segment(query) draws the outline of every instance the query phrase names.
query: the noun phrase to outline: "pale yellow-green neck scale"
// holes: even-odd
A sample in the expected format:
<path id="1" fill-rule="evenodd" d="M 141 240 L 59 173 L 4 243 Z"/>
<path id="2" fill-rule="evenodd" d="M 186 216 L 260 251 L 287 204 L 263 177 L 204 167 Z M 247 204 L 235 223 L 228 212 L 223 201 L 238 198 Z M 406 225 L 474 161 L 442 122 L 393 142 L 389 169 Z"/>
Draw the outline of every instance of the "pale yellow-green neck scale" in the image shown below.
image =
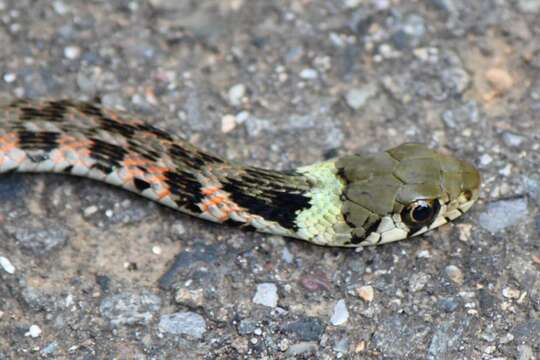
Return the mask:
<path id="1" fill-rule="evenodd" d="M 453 220 L 468 210 L 478 198 L 480 179 L 478 171 L 468 163 L 430 149 L 420 144 L 405 144 L 381 153 L 352 155 L 297 169 L 314 184 L 310 192 L 312 207 L 299 213 L 297 219 L 298 237 L 322 245 L 352 247 L 381 244 L 396 241 L 417 235 Z"/>

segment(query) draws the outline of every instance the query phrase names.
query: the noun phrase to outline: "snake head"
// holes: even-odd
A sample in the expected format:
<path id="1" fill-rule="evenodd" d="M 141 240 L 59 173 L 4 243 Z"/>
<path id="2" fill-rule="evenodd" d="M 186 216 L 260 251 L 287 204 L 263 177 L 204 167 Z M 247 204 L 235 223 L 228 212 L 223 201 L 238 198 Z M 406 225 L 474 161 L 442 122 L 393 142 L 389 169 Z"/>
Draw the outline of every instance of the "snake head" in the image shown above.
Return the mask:
<path id="1" fill-rule="evenodd" d="M 351 155 L 337 159 L 335 164 L 338 175 L 345 184 L 341 193 L 342 207 L 341 211 L 344 221 L 337 233 L 342 234 L 342 246 L 357 246 L 381 244 L 399 240 L 418 235 L 455 219 L 468 210 L 477 199 L 479 194 L 480 180 L 479 172 L 469 163 L 431 149 L 419 144 L 405 144 L 380 153 L 361 155 Z"/>

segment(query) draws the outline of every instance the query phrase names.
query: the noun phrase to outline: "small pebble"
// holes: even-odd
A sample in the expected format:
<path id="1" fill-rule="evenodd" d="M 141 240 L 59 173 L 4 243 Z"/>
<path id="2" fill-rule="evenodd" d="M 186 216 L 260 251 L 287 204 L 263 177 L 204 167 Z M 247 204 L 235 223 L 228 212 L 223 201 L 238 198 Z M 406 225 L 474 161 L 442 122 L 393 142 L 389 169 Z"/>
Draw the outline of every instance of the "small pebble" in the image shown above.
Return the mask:
<path id="1" fill-rule="evenodd" d="M 427 274 L 422 272 L 412 274 L 409 281 L 409 287 L 411 291 L 415 292 L 424 289 L 428 282 L 430 278 L 431 277 Z"/>
<path id="2" fill-rule="evenodd" d="M 449 279 L 454 283 L 459 285 L 463 284 L 464 280 L 464 275 L 462 271 L 457 266 L 453 265 L 450 265 L 445 268 L 445 271 Z"/>
<path id="3" fill-rule="evenodd" d="M 238 325 L 237 330 L 238 328 L 238 333 L 243 336 L 251 334 L 255 331 L 257 324 L 256 322 L 248 319 L 242 319 Z"/>
<path id="4" fill-rule="evenodd" d="M 57 342 L 55 341 L 53 341 L 43 348 L 40 352 L 43 356 L 49 356 L 53 354 L 58 350 L 59 346 Z"/>
<path id="5" fill-rule="evenodd" d="M 4 270 L 5 271 L 10 274 L 14 274 L 15 270 L 15 268 L 10 261 L 10 260 L 2 256 L 0 256 L 0 265 Z"/>
<path id="6" fill-rule="evenodd" d="M 508 132 L 504 132 L 502 136 L 502 139 L 505 144 L 506 145 L 510 147 L 520 147 L 523 143 L 525 141 L 525 137 L 517 134 L 515 134 Z"/>
<path id="7" fill-rule="evenodd" d="M 81 53 L 81 49 L 79 47 L 75 46 L 68 46 L 64 48 L 64 56 L 69 59 L 72 60 L 78 59 Z"/>
<path id="8" fill-rule="evenodd" d="M 510 90 L 513 86 L 514 82 L 510 74 L 506 70 L 499 68 L 491 68 L 486 71 L 485 76 L 487 80 L 494 89 L 495 90 L 500 93 L 504 93 Z"/>
<path id="9" fill-rule="evenodd" d="M 514 336 L 510 333 L 508 333 L 503 336 L 503 337 L 499 339 L 499 343 L 502 344 L 506 344 L 514 340 Z"/>
<path id="10" fill-rule="evenodd" d="M 245 111 L 242 111 L 237 114 L 236 115 L 235 119 L 237 124 L 242 124 L 247 120 L 248 120 L 250 116 L 249 112 Z"/>
<path id="11" fill-rule="evenodd" d="M 281 352 L 287 351 L 287 350 L 289 347 L 289 340 L 285 338 L 286 339 L 281 339 L 278 344 L 278 347 Z"/>
<path id="12" fill-rule="evenodd" d="M 236 84 L 229 89 L 228 94 L 228 99 L 230 104 L 234 106 L 239 106 L 241 105 L 246 92 L 246 88 L 245 85 L 241 84 Z"/>
<path id="13" fill-rule="evenodd" d="M 28 332 L 25 333 L 25 336 L 29 336 L 33 338 L 35 338 L 39 337 L 42 332 L 41 328 L 39 326 L 35 325 L 31 325 L 28 331 Z"/>
<path id="14" fill-rule="evenodd" d="M 503 296 L 507 298 L 513 299 L 517 299 L 519 298 L 521 293 L 518 289 L 514 289 L 509 287 L 507 287 L 502 290 L 502 292 Z"/>
<path id="15" fill-rule="evenodd" d="M 471 237 L 472 230 L 473 226 L 470 224 L 461 223 L 456 225 L 458 229 L 459 233 L 459 240 L 465 242 L 467 242 Z"/>
<path id="16" fill-rule="evenodd" d="M 88 217 L 95 213 L 99 210 L 97 206 L 93 205 L 88 207 L 83 210 L 83 215 L 86 217 Z"/>
<path id="17" fill-rule="evenodd" d="M 369 286 L 363 286 L 357 289 L 357 292 L 358 296 L 366 302 L 370 302 L 373 300 L 374 296 L 374 291 L 373 287 L 368 285 Z"/>
<path id="18" fill-rule="evenodd" d="M 507 177 L 511 175 L 512 171 L 512 164 L 508 163 L 503 168 L 499 170 L 499 174 L 505 177 Z"/>
<path id="19" fill-rule="evenodd" d="M 525 176 L 524 178 L 523 176 L 523 182 L 527 193 L 529 197 L 533 200 L 539 205 L 540 205 L 540 177 L 529 176 Z"/>
<path id="20" fill-rule="evenodd" d="M 204 293 L 203 289 L 196 289 L 192 290 L 184 288 L 180 288 L 177 292 L 175 296 L 175 301 L 179 304 L 190 306 L 204 306 Z"/>
<path id="21" fill-rule="evenodd" d="M 427 47 L 422 48 L 417 48 L 413 50 L 413 53 L 416 57 L 422 61 L 427 62 L 435 63 L 438 61 L 439 53 L 439 49 L 434 47 Z"/>
<path id="22" fill-rule="evenodd" d="M 309 68 L 307 69 L 305 69 L 300 72 L 300 76 L 302 79 L 309 80 L 317 79 L 318 75 L 317 71 L 313 69 Z"/>
<path id="23" fill-rule="evenodd" d="M 451 313 L 455 311 L 459 306 L 459 302 L 454 298 L 445 298 L 440 300 L 438 304 L 440 308 L 444 311 L 448 313 Z"/>
<path id="24" fill-rule="evenodd" d="M 146 291 L 140 293 L 134 292 L 124 292 L 108 296 L 102 299 L 100 306 L 100 311 L 103 317 L 107 318 L 114 327 L 118 326 L 138 324 L 144 324 L 148 323 L 159 309 L 161 305 L 161 300 L 158 296 Z"/>
<path id="25" fill-rule="evenodd" d="M 4 81 L 7 83 L 11 83 L 15 81 L 17 77 L 15 73 L 5 73 L 3 77 Z"/>
<path id="26" fill-rule="evenodd" d="M 480 164 L 485 167 L 486 166 L 490 164 L 493 160 L 493 158 L 488 154 L 483 154 L 480 158 Z"/>
<path id="27" fill-rule="evenodd" d="M 287 264 L 291 264 L 293 262 L 294 258 L 293 254 L 291 253 L 287 247 L 284 247 L 282 253 L 282 258 Z"/>
<path id="28" fill-rule="evenodd" d="M 164 332 L 176 335 L 188 335 L 198 339 L 201 338 L 206 331 L 206 324 L 205 320 L 201 315 L 191 312 L 178 312 L 173 314 L 161 315 L 159 323 L 159 329 Z"/>
<path id="29" fill-rule="evenodd" d="M 350 107 L 354 110 L 358 110 L 364 107 L 367 103 L 369 99 L 376 95 L 377 91 L 377 87 L 373 84 L 369 84 L 360 88 L 355 88 L 348 91 L 345 96 L 346 101 L 349 107 Z"/>
<path id="30" fill-rule="evenodd" d="M 345 324 L 347 322 L 349 315 L 349 313 L 346 305 L 345 300 L 342 299 L 337 301 L 334 307 L 332 315 L 330 321 L 332 325 L 337 326 Z"/>
<path id="31" fill-rule="evenodd" d="M 184 234 L 185 234 L 186 231 L 184 225 L 180 222 L 176 222 L 172 225 L 171 230 L 171 232 L 176 236 L 180 236 Z"/>
<path id="32" fill-rule="evenodd" d="M 221 130 L 223 133 L 227 133 L 233 130 L 236 126 L 237 122 L 236 123 L 236 119 L 235 115 L 227 114 L 222 117 L 221 122 Z"/>
<path id="33" fill-rule="evenodd" d="M 360 341 L 355 348 L 355 352 L 358 353 L 363 352 L 366 348 L 366 342 L 364 341 Z"/>
<path id="34" fill-rule="evenodd" d="M 64 2 L 60 1 L 54 1 L 52 5 L 55 12 L 60 15 L 64 15 L 68 12 L 68 8 Z"/>
<path id="35" fill-rule="evenodd" d="M 350 9 L 354 8 L 360 5 L 363 1 L 364 0 L 345 0 L 345 7 L 349 8 Z"/>
<path id="36" fill-rule="evenodd" d="M 346 336 L 335 343 L 333 350 L 340 353 L 346 353 L 348 350 L 349 344 L 349 340 Z"/>
<path id="37" fill-rule="evenodd" d="M 263 283 L 257 285 L 256 293 L 253 298 L 254 303 L 270 307 L 276 307 L 278 302 L 278 298 L 277 287 L 274 283 Z"/>
<path id="38" fill-rule="evenodd" d="M 429 251 L 424 249 L 419 251 L 418 251 L 416 255 L 417 258 L 430 258 L 431 256 L 431 255 Z"/>
<path id="39" fill-rule="evenodd" d="M 317 352 L 318 346 L 316 342 L 299 342 L 301 343 L 294 344 L 289 347 L 286 353 L 286 356 L 292 357 L 303 354 L 313 353 Z"/>

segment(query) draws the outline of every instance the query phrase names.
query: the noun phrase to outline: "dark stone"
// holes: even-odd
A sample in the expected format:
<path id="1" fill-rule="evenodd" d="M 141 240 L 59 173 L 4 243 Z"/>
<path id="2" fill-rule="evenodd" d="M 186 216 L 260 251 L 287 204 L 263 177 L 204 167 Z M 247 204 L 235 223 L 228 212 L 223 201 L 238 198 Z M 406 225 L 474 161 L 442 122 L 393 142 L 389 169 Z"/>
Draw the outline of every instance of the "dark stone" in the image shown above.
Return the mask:
<path id="1" fill-rule="evenodd" d="M 257 325 L 256 321 L 248 319 L 243 319 L 245 320 L 241 320 L 237 327 L 238 333 L 243 336 L 248 335 L 254 332 L 257 327 Z"/>
<path id="2" fill-rule="evenodd" d="M 107 292 L 109 291 L 110 283 L 111 281 L 109 277 L 105 275 L 96 275 L 96 282 L 99 286 L 102 292 Z"/>
<path id="3" fill-rule="evenodd" d="M 479 298 L 479 306 L 481 314 L 487 317 L 491 317 L 498 311 L 497 306 L 497 301 L 496 297 L 491 294 L 488 290 L 484 289 L 480 289 L 478 294 Z"/>
<path id="4" fill-rule="evenodd" d="M 443 310 L 444 312 L 451 313 L 453 312 L 459 307 L 460 303 L 459 301 L 452 297 L 448 298 L 441 299 L 438 303 L 439 307 L 439 308 Z"/>
<path id="5" fill-rule="evenodd" d="M 282 328 L 284 332 L 295 335 L 299 340 L 306 341 L 318 341 L 325 330 L 324 326 L 319 319 L 315 318 L 304 318 L 306 319 L 301 319 L 288 323 Z"/>
<path id="6" fill-rule="evenodd" d="M 407 49 L 411 47 L 411 36 L 409 35 L 404 31 L 400 30 L 393 34 L 392 39 L 392 43 L 394 44 L 395 48 L 399 50 L 403 50 Z"/>
<path id="7" fill-rule="evenodd" d="M 215 263 L 220 256 L 220 252 L 217 246 L 208 246 L 198 245 L 193 248 L 182 251 L 176 256 L 173 263 L 166 272 L 159 280 L 159 286 L 164 289 L 169 289 L 175 281 L 179 272 L 183 269 L 191 267 L 195 263 L 200 261 L 209 264 Z"/>

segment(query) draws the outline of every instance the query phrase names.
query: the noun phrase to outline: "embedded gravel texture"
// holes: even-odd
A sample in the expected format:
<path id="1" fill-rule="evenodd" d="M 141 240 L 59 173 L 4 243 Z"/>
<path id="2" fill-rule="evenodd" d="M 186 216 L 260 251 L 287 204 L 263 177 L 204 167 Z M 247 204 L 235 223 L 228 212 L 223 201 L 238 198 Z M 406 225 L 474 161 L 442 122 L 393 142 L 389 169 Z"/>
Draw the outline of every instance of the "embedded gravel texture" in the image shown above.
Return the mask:
<path id="1" fill-rule="evenodd" d="M 99 99 L 105 106 L 124 108 L 219 155 L 254 165 L 284 169 L 351 152 L 381 150 L 405 142 L 420 142 L 447 150 L 475 163 L 484 175 L 480 202 L 461 220 L 421 237 L 359 252 L 352 250 L 321 248 L 293 240 L 247 232 L 190 218 L 121 190 L 87 180 L 50 175 L 4 175 L 0 180 L 0 359 L 50 358 L 73 359 L 336 359 L 536 359 L 540 351 L 540 0 L 411 0 L 226 0 L 68 1 L 0 0 L 0 91 L 2 97 Z"/>

